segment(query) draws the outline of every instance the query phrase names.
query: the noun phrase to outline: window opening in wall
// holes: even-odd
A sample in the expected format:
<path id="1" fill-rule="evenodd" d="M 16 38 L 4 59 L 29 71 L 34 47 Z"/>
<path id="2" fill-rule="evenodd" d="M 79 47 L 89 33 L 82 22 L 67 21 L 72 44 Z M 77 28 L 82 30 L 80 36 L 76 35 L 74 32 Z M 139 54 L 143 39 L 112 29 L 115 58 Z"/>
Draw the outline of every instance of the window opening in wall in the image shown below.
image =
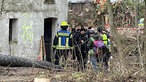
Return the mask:
<path id="1" fill-rule="evenodd" d="M 18 28 L 17 23 L 18 25 L 18 19 L 16 18 L 12 19 L 9 19 L 9 43 L 13 42 L 17 43 L 17 40 L 18 30 L 17 26 Z"/>
<path id="2" fill-rule="evenodd" d="M 45 0 L 44 3 L 47 4 L 55 4 L 55 0 Z"/>
<path id="3" fill-rule="evenodd" d="M 17 51 L 17 46 L 18 40 L 17 35 L 18 37 L 18 19 L 16 18 L 12 18 L 14 19 L 9 19 L 9 43 L 10 51 L 10 55 L 16 55 Z"/>

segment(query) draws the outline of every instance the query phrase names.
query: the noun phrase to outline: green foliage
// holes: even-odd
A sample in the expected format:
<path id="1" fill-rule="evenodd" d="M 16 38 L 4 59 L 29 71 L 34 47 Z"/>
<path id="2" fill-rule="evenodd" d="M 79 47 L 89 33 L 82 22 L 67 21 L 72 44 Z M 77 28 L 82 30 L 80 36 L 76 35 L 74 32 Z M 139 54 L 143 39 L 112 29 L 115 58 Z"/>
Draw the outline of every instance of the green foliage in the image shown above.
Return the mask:
<path id="1" fill-rule="evenodd" d="M 140 18 L 144 18 L 144 2 L 139 0 L 122 0 L 121 2 L 117 2 L 113 4 L 113 9 L 114 21 L 115 19 L 114 23 L 116 27 L 126 27 L 124 28 L 130 27 L 134 27 L 135 25 L 135 17 L 137 18 L 137 22 Z"/>
<path id="2" fill-rule="evenodd" d="M 138 19 L 139 19 L 143 17 L 144 17 L 144 1 L 136 0 L 123 0 L 123 1 L 119 3 L 115 3 L 113 6 L 114 15 L 115 14 L 117 14 L 119 12 L 125 12 L 126 9 L 130 9 L 128 10 L 132 12 L 133 10 L 134 12 L 134 6 L 136 6 L 137 12 L 138 17 L 137 15 Z"/>

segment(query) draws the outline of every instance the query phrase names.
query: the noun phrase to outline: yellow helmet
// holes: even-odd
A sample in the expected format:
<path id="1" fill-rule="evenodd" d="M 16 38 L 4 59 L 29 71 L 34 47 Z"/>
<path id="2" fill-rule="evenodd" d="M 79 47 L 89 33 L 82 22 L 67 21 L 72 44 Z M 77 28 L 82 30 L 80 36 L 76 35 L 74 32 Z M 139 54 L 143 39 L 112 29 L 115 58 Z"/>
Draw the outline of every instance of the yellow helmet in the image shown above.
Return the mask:
<path id="1" fill-rule="evenodd" d="M 68 26 L 67 22 L 63 21 L 61 24 L 61 26 Z"/>

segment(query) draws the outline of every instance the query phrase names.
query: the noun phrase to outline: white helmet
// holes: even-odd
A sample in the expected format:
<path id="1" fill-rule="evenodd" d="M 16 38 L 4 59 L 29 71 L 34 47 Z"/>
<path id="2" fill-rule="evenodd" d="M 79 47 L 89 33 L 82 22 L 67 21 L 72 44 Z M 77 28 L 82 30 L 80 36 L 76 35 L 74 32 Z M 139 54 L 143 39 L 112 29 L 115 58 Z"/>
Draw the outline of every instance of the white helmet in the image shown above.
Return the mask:
<path id="1" fill-rule="evenodd" d="M 95 29 L 93 27 L 90 31 L 91 34 L 94 34 L 95 33 Z"/>

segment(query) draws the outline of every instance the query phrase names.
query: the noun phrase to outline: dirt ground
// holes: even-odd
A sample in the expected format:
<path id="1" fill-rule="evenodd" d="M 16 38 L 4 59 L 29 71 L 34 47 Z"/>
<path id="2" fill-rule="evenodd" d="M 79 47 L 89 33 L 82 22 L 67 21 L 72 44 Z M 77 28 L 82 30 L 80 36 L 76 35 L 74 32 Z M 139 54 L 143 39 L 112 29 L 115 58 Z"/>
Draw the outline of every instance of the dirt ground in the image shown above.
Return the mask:
<path id="1" fill-rule="evenodd" d="M 51 79 L 51 82 L 146 82 L 146 78 L 142 77 L 133 76 L 121 77 L 116 77 L 112 78 L 112 75 L 110 79 L 108 75 L 111 75 L 109 74 L 98 74 L 96 75 L 90 72 L 92 71 L 88 70 L 85 72 L 77 72 L 76 70 L 76 72 L 72 70 L 67 70 L 63 72 L 59 72 L 47 70 L 45 69 L 25 67 L 0 67 L 0 82 L 33 82 L 34 80 L 34 78 L 47 78 Z"/>
<path id="2" fill-rule="evenodd" d="M 64 68 L 64 71 L 59 71 L 59 72 L 55 70 L 51 70 L 39 68 L 29 67 L 8 67 L 0 66 L 0 82 L 33 82 L 34 78 L 48 78 L 52 80 L 52 82 L 59 82 L 55 79 L 59 79 L 57 78 L 61 76 L 63 75 L 63 76 L 67 74 L 71 74 L 71 73 L 76 71 L 74 69 L 73 71 L 72 63 L 71 61 L 68 61 L 69 65 L 68 63 L 68 66 Z"/>
<path id="3" fill-rule="evenodd" d="M 86 71 L 78 71 L 77 61 L 74 61 L 70 59 L 69 60 L 66 67 L 64 67 L 64 71 L 59 71 L 59 72 L 55 70 L 50 70 L 38 68 L 30 67 L 4 67 L 0 66 L 0 82 L 33 82 L 34 80 L 34 78 L 47 78 L 51 80 L 51 82 L 146 82 L 146 77 L 142 77 L 137 74 L 138 75 L 135 75 L 132 73 L 128 75 L 121 76 L 120 77 L 116 71 L 116 73 L 112 70 L 115 70 L 115 65 L 112 60 L 111 62 L 113 63 L 110 65 L 109 71 L 105 73 L 103 72 L 101 72 L 97 74 L 95 74 L 91 68 L 90 63 L 88 63 Z"/>
<path id="4" fill-rule="evenodd" d="M 58 75 L 61 75 L 62 73 L 63 72 L 58 72 L 51 70 L 43 69 L 39 68 L 27 67 L 0 67 L 0 82 L 33 82 L 34 80 L 34 78 L 48 78 L 54 80 L 52 79 L 57 78 L 54 76 Z"/>
<path id="5" fill-rule="evenodd" d="M 10 81 L 8 82 L 14 81 L 18 81 L 16 82 L 23 81 L 29 81 L 27 82 L 31 81 L 29 82 L 33 81 L 33 80 L 40 72 L 44 70 L 44 69 L 35 68 L 21 67 L 0 67 L 0 82 L 5 82 Z"/>

